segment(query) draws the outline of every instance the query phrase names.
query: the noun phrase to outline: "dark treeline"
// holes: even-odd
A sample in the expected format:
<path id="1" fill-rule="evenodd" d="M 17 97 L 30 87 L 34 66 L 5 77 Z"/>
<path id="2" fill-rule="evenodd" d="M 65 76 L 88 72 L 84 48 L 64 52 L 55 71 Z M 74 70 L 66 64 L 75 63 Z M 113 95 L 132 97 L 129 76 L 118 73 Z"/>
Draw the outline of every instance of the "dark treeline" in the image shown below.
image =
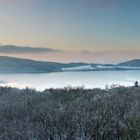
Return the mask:
<path id="1" fill-rule="evenodd" d="M 30 89 L 25 89 L 21 90 L 13 88 L 8 88 L 0 87 L 0 140 L 139 140 L 140 138 L 140 88 L 128 87 L 120 87 L 104 90 L 98 89 L 88 90 L 80 88 L 74 89 L 70 88 L 60 89 L 49 89 L 42 92 L 38 92 L 34 90 Z"/>

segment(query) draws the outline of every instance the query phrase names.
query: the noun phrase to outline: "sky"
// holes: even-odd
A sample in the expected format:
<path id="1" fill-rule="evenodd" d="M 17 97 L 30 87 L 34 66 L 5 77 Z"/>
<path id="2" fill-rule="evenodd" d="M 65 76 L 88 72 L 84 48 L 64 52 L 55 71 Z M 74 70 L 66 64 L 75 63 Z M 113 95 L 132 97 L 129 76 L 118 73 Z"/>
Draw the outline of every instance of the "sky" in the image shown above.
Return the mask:
<path id="1" fill-rule="evenodd" d="M 109 63 L 116 63 L 127 60 L 138 58 L 140 58 L 140 0 L 0 0 L 0 55 L 24 58 L 39 60 L 49 61 L 68 62 L 86 62 Z"/>

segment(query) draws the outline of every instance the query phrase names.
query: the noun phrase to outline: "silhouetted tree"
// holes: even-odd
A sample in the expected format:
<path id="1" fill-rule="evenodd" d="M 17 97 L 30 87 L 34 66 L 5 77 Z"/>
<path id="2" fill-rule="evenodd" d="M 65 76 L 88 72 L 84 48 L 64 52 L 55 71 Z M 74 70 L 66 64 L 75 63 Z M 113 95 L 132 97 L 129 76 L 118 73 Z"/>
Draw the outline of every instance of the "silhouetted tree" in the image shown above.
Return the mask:
<path id="1" fill-rule="evenodd" d="M 138 81 L 135 82 L 135 87 L 138 87 Z"/>

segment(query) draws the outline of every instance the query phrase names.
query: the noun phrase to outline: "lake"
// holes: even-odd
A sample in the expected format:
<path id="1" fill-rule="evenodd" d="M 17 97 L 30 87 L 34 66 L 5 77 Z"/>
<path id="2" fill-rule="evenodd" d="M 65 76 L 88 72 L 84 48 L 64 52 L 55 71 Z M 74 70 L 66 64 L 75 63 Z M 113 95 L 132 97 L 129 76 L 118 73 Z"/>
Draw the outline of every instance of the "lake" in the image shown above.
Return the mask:
<path id="1" fill-rule="evenodd" d="M 101 71 L 81 72 L 59 72 L 55 73 L 37 74 L 0 74 L 0 86 L 8 86 L 22 88 L 28 87 L 37 89 L 38 90 L 43 90 L 47 88 L 62 88 L 68 86 L 76 87 L 80 86 L 84 86 L 86 88 L 105 88 L 107 84 L 109 86 L 113 84 L 128 86 L 132 86 L 136 80 L 139 81 L 140 81 L 140 70 L 129 70 L 127 71 Z"/>

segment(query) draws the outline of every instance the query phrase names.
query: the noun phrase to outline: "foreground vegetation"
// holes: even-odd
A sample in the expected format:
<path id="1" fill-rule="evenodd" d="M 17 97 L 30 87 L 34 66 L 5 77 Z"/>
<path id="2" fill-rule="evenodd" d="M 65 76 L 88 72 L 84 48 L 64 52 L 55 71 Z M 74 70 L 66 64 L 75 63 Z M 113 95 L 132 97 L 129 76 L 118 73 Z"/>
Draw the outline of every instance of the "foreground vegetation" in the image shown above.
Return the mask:
<path id="1" fill-rule="evenodd" d="M 87 90 L 80 88 L 75 89 L 69 88 L 55 90 L 51 89 L 40 92 L 30 89 L 18 90 L 20 89 L 8 88 L 0 87 L 0 140 L 136 140 L 140 139 L 140 88 L 128 87 L 129 88 L 120 87 L 104 90 L 99 89 Z"/>

